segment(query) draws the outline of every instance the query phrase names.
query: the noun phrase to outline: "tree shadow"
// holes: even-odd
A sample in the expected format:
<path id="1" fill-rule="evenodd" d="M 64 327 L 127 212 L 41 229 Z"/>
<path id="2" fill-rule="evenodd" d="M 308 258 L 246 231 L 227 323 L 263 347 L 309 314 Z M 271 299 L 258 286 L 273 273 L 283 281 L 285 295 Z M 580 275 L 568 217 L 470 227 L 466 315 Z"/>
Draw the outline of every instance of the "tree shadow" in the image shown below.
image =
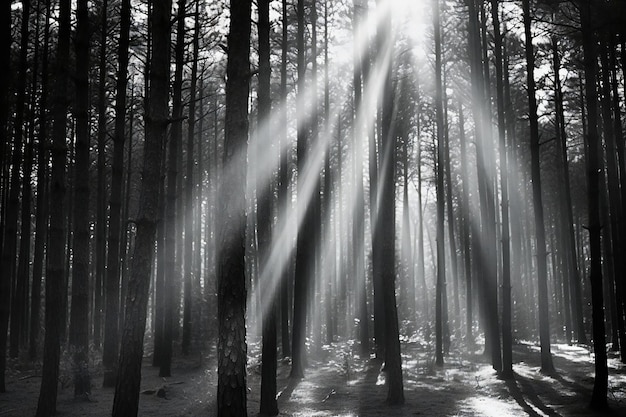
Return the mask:
<path id="1" fill-rule="evenodd" d="M 287 384 L 284 389 L 279 392 L 277 396 L 277 401 L 286 401 L 290 400 L 292 395 L 294 391 L 298 386 L 302 380 L 301 378 L 287 378 Z"/>
<path id="2" fill-rule="evenodd" d="M 540 410 L 545 415 L 557 417 L 561 417 L 561 415 L 545 404 L 538 396 L 533 386 L 532 382 L 516 373 L 513 378 L 506 379 L 505 382 L 509 392 L 514 399 L 529 416 L 536 417 L 542 416 L 533 407 L 533 406 Z M 556 373 L 552 373 L 552 375 L 556 375 Z"/>

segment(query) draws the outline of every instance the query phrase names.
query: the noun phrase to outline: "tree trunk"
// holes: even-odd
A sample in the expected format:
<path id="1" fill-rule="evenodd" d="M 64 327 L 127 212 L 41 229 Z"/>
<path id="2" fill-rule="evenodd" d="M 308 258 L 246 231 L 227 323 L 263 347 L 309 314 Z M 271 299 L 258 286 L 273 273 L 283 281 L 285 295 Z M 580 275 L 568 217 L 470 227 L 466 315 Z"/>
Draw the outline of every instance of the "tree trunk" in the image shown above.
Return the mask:
<path id="1" fill-rule="evenodd" d="M 590 407 L 595 410 L 607 410 L 607 402 L 608 374 L 605 334 L 601 242 L 600 201 L 599 190 L 602 185 L 599 181 L 600 157 L 600 141 L 598 133 L 598 115 L 596 82 L 597 80 L 596 43 L 592 27 L 592 2 L 581 2 L 580 11 L 583 51 L 584 56 L 585 92 L 587 112 L 587 129 L 586 134 L 587 156 L 588 222 L 590 253 L 590 274 L 592 305 L 593 339 L 595 363 L 595 375 L 594 384 Z"/>
<path id="2" fill-rule="evenodd" d="M 0 394 L 6 391 L 5 381 L 7 337 L 10 302 L 10 290 L 11 286 L 10 277 L 8 273 L 9 260 L 8 256 L 5 263 L 4 255 L 1 260 L 2 273 L 0 277 Z M 12 39 L 11 28 L 11 2 L 5 2 L 2 6 L 1 18 L 0 47 L 0 53 L 6 57 L 10 56 Z M 0 98 L 0 141 L 3 152 L 6 149 L 5 144 L 9 143 L 9 136 L 10 99 L 9 94 L 2 94 Z M 1 91 L 9 91 L 11 68 L 9 59 L 4 65 L 2 73 L 0 77 L 0 85 Z M 2 174 L 6 173 L 5 172 L 4 164 L 6 160 L 4 154 L 1 162 L 3 163 Z M 3 243 L 0 243 L 0 251 L 5 254 Z M 6 232 L 5 225 L 0 232 Z"/>
<path id="3" fill-rule="evenodd" d="M 379 52 L 384 52 L 379 56 L 382 73 L 384 77 L 381 105 L 382 161 L 380 175 L 380 210 L 376 219 L 375 245 L 380 245 L 381 266 L 382 296 L 384 311 L 385 368 L 386 374 L 385 383 L 387 387 L 387 404 L 392 405 L 404 404 L 404 398 L 401 353 L 399 336 L 395 278 L 396 274 L 395 261 L 396 210 L 395 199 L 396 147 L 394 87 L 392 80 L 394 37 L 392 31 L 392 24 L 391 11 L 387 8 L 382 12 L 379 36 Z M 377 2 L 377 9 L 382 7 L 382 2 Z"/>
<path id="4" fill-rule="evenodd" d="M 101 346 L 102 326 L 103 285 L 106 278 L 106 236 L 107 230 L 106 207 L 106 154 L 107 120 L 107 99 L 106 94 L 107 60 L 108 18 L 108 0 L 103 0 L 100 12 L 102 16 L 100 42 L 98 87 L 98 128 L 97 147 L 98 151 L 97 166 L 97 188 L 98 192 L 96 206 L 96 269 L 94 283 L 93 337 L 95 346 L 98 350 Z"/>
<path id="5" fill-rule="evenodd" d="M 436 319 L 435 330 L 436 341 L 435 354 L 435 364 L 442 367 L 444 362 L 443 334 L 444 329 L 443 314 L 443 300 L 445 288 L 445 246 L 444 231 L 445 211 L 444 168 L 445 151 L 444 142 L 444 125 L 442 84 L 441 32 L 439 2 L 435 0 L 433 7 L 435 54 L 435 91 L 436 128 L 437 142 L 436 173 L 437 229 L 437 253 L 436 299 L 435 314 Z"/>
<path id="6" fill-rule="evenodd" d="M 17 79 L 14 126 L 14 134 L 12 150 L 10 184 L 8 192 L 8 197 L 6 213 L 6 222 L 4 229 L 5 234 L 2 255 L 2 278 L 10 281 L 11 300 L 3 303 L 2 310 L 7 309 L 7 319 L 10 302 L 10 327 L 9 354 L 13 359 L 18 356 L 20 326 L 22 321 L 24 304 L 20 296 L 23 292 L 28 281 L 28 274 L 18 276 L 18 219 L 20 212 L 20 189 L 21 167 L 26 166 L 27 162 L 23 160 L 23 148 L 26 143 L 24 136 L 25 114 L 27 105 L 26 100 L 30 14 L 30 0 L 25 0 L 22 4 L 22 18 L 20 34 L 21 39 L 20 44 L 19 65 Z M 4 344 L 0 349 L 0 354 L 4 352 L 6 348 Z M 29 239 L 29 236 L 22 236 L 22 239 Z"/>
<path id="7" fill-rule="evenodd" d="M 353 221 L 352 269 L 353 279 L 357 286 L 359 329 L 360 355 L 364 358 L 369 358 L 370 353 L 369 330 L 369 319 L 367 305 L 367 276 L 365 268 L 365 205 L 363 175 L 363 141 L 367 136 L 364 130 L 365 106 L 362 99 L 363 66 L 367 57 L 363 57 L 357 45 L 364 33 L 363 23 L 364 19 L 364 6 L 362 0 L 353 0 L 354 11 L 353 24 L 354 40 L 355 46 L 353 50 L 354 55 L 353 72 L 354 104 L 355 111 L 354 128 L 354 142 L 353 146 L 355 166 L 354 175 L 356 190 L 354 207 L 355 211 Z"/>
<path id="8" fill-rule="evenodd" d="M 191 342 L 192 324 L 192 319 L 193 287 L 194 277 L 192 272 L 194 256 L 194 215 L 193 192 L 194 184 L 193 171 L 194 161 L 193 157 L 194 153 L 194 149 L 193 143 L 195 135 L 196 107 L 196 96 L 198 65 L 199 45 L 199 21 L 200 17 L 197 12 L 199 11 L 198 0 L 196 0 L 196 11 L 194 32 L 193 39 L 193 57 L 191 77 L 189 109 L 187 148 L 187 155 L 185 201 L 185 247 L 184 254 L 185 258 L 184 267 L 184 297 L 183 320 L 182 351 L 184 355 L 188 355 Z M 199 257 L 199 247 L 195 247 L 195 251 Z M 200 290 L 199 286 L 196 290 Z"/>
<path id="9" fill-rule="evenodd" d="M 530 126 L 531 170 L 532 182 L 536 248 L 537 253 L 536 258 L 537 263 L 538 285 L 539 327 L 541 351 L 541 368 L 544 373 L 554 373 L 554 368 L 550 351 L 549 309 L 548 304 L 547 273 L 547 260 L 545 234 L 544 215 L 541 186 L 539 129 L 537 111 L 537 104 L 535 94 L 536 90 L 534 76 L 534 51 L 532 41 L 530 7 L 529 0 L 523 0 L 523 8 L 525 35 L 525 44 Z"/>
<path id="10" fill-rule="evenodd" d="M 71 350 L 73 352 L 74 396 L 85 396 L 91 393 L 91 384 L 88 365 L 89 361 L 89 334 L 88 330 L 89 292 L 89 262 L 90 252 L 89 195 L 90 137 L 89 114 L 89 46 L 90 40 L 88 14 L 88 0 L 80 0 L 77 4 L 77 29 L 75 46 L 76 50 L 76 75 L 75 79 L 76 99 L 74 112 L 76 121 L 76 165 L 74 173 L 74 243 L 72 273 L 72 295 L 70 315 L 70 330 L 69 335 Z"/>
<path id="11" fill-rule="evenodd" d="M 119 336 L 120 254 L 121 208 L 123 185 L 124 148 L 126 120 L 126 93 L 128 73 L 129 34 L 131 19 L 130 0 L 123 0 L 121 9 L 120 36 L 118 47 L 118 66 L 116 89 L 116 115 L 113 141 L 114 141 L 110 203 L 109 233 L 108 238 L 107 269 L 105 287 L 106 292 L 105 323 L 103 349 L 103 362 L 104 370 L 103 387 L 114 387 L 117 370 L 117 361 L 119 349 Z"/>
<path id="12" fill-rule="evenodd" d="M 276 269 L 269 261 L 272 244 L 272 228 L 273 222 L 272 209 L 273 183 L 271 174 L 266 179 L 263 175 L 258 185 L 258 210 L 257 214 L 258 242 L 260 266 L 259 280 L 263 310 L 262 315 L 263 324 L 262 331 L 262 359 L 260 414 L 270 416 L 278 415 L 276 375 L 277 371 L 277 292 L 272 284 L 276 278 L 274 274 L 281 274 L 280 268 Z M 257 149 L 258 156 L 262 154 L 262 149 L 272 148 L 272 135 L 270 123 L 271 102 L 270 89 L 271 68 L 270 63 L 270 0 L 258 0 L 258 42 L 259 60 L 257 137 L 257 142 L 261 147 Z M 268 163 L 259 157 L 257 161 L 261 163 Z"/>
<path id="13" fill-rule="evenodd" d="M 66 271 L 64 270 L 65 250 L 65 226 L 66 162 L 66 134 L 68 99 L 69 67 L 71 20 L 71 1 L 61 0 L 59 11 L 59 31 L 56 58 L 55 83 L 53 102 L 52 156 L 49 239 L 45 295 L 46 300 L 44 354 L 41 386 L 36 415 L 38 417 L 50 416 L 56 414 L 56 409 L 59 369 L 61 334 L 65 323 L 59 319 L 61 315 L 63 291 Z"/>
<path id="14" fill-rule="evenodd" d="M 280 229 L 286 228 L 285 224 L 288 216 L 288 206 L 290 201 L 289 180 L 290 173 L 289 163 L 290 147 L 282 144 L 288 141 L 287 124 L 288 117 L 287 112 L 287 106 L 282 106 L 281 117 L 281 125 L 280 141 L 278 146 L 280 162 L 279 173 L 279 205 L 278 218 L 282 220 Z M 289 296 L 289 289 L 292 281 L 291 266 L 291 256 L 282 272 L 280 289 L 281 293 L 281 350 L 283 358 L 291 357 L 291 343 L 289 335 L 289 313 L 290 309 Z M 281 60 L 281 79 L 280 90 L 281 102 L 285 103 L 287 99 L 287 64 L 288 42 L 288 23 L 287 0 L 282 0 L 282 19 Z M 285 152 L 282 151 L 284 145 Z"/>
<path id="15" fill-rule="evenodd" d="M 309 177 L 304 177 L 306 162 L 309 154 L 310 146 L 307 133 L 307 127 L 305 122 L 298 122 L 297 138 L 297 167 L 299 175 L 298 180 L 298 217 L 303 222 L 298 231 L 296 247 L 296 259 L 294 293 L 294 307 L 292 331 L 292 364 L 290 378 L 297 379 L 303 378 L 306 359 L 306 317 L 308 309 L 308 296 L 315 260 L 315 245 L 317 232 L 315 228 L 315 212 L 313 204 L 308 198 L 312 192 L 307 192 L 308 187 L 306 181 L 315 181 L 313 190 L 317 190 L 318 173 L 313 173 Z M 297 37 L 298 69 L 297 114 L 304 120 L 304 104 L 302 100 L 305 94 L 305 74 L 306 70 L 304 33 L 305 29 L 304 0 L 298 0 L 297 7 L 298 32 Z"/>
<path id="16" fill-rule="evenodd" d="M 226 115 L 224 147 L 224 167 L 228 167 L 230 174 L 224 176 L 221 186 L 219 202 L 219 233 L 220 245 L 218 261 L 218 311 L 219 329 L 218 352 L 218 376 L 217 399 L 219 417 L 239 416 L 243 417 L 247 416 L 247 401 L 246 372 L 247 352 L 245 314 L 246 310 L 245 237 L 246 213 L 245 215 L 246 165 L 248 129 L 248 110 L 250 60 L 251 0 L 231 0 L 231 20 L 228 38 L 228 54 L 226 92 Z"/>
<path id="17" fill-rule="evenodd" d="M 155 1 L 149 16 L 153 30 L 148 113 L 144 148 L 142 182 L 136 225 L 136 235 L 126 301 L 125 322 L 122 334 L 122 341 L 112 414 L 114 417 L 137 416 L 141 375 L 141 370 L 148 299 L 156 230 L 159 215 L 158 211 L 160 186 L 161 162 L 169 115 L 168 104 L 169 88 L 171 0 Z"/>
<path id="18" fill-rule="evenodd" d="M 506 123 L 504 99 L 504 81 L 502 39 L 499 16 L 498 0 L 491 0 L 492 17 L 494 30 L 496 78 L 498 125 L 500 168 L 500 180 L 501 194 L 502 238 L 501 242 L 502 248 L 502 377 L 507 378 L 513 377 L 512 340 L 511 283 L 510 250 L 509 209 L 508 184 L 508 156 L 506 134 Z"/>
<path id="19" fill-rule="evenodd" d="M 46 0 L 46 13 L 44 31 L 44 45 L 42 63 L 42 70 L 41 93 L 39 105 L 38 159 L 37 175 L 36 224 L 33 266 L 33 274 L 31 290 L 30 330 L 29 339 L 29 358 L 33 361 L 37 356 L 39 341 L 40 319 L 41 287 L 45 257 L 45 247 L 47 238 L 48 220 L 48 195 L 49 191 L 48 182 L 48 169 L 49 159 L 47 139 L 47 107 L 48 85 L 48 64 L 50 21 L 50 7 L 49 0 Z"/>

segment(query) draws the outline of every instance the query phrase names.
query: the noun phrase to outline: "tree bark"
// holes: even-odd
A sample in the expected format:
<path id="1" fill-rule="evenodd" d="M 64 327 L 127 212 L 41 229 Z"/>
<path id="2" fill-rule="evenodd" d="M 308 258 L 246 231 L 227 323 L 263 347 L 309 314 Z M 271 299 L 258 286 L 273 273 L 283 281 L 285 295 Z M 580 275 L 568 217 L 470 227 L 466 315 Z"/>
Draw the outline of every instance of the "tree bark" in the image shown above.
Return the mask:
<path id="1" fill-rule="evenodd" d="M 74 243 L 72 273 L 72 294 L 70 316 L 70 328 L 69 335 L 71 350 L 73 354 L 74 390 L 74 396 L 85 396 L 91 393 L 91 384 L 89 370 L 89 334 L 88 330 L 89 304 L 89 268 L 90 246 L 89 201 L 90 192 L 89 183 L 90 151 L 89 102 L 89 49 L 90 39 L 88 15 L 88 0 L 78 0 L 76 14 L 77 22 L 77 29 L 75 46 L 76 52 L 76 75 L 75 79 L 76 99 L 74 112 L 76 121 L 76 165 L 74 173 Z"/>
<path id="2" fill-rule="evenodd" d="M 587 155 L 588 222 L 590 253 L 590 281 L 591 285 L 593 336 L 595 367 L 595 378 L 590 407 L 595 410 L 607 410 L 607 400 L 608 375 L 605 332 L 601 242 L 600 200 L 599 191 L 603 185 L 599 182 L 600 156 L 600 141 L 598 131 L 597 79 L 597 63 L 596 42 L 592 24 L 592 2 L 581 2 L 580 11 L 582 38 L 584 59 L 585 93 L 587 112 L 587 124 L 586 139 Z"/>
<path id="3" fill-rule="evenodd" d="M 130 0 L 123 0 L 121 10 L 120 33 L 118 48 L 118 65 L 116 89 L 116 102 L 115 107 L 116 115 L 113 142 L 112 182 L 111 184 L 109 226 L 106 281 L 105 286 L 106 295 L 104 340 L 103 345 L 103 362 L 104 370 L 103 386 L 110 387 L 115 386 L 117 360 L 119 349 L 119 328 L 120 264 L 121 205 L 123 188 L 124 149 L 126 120 L 127 87 L 129 51 L 129 35 L 131 19 Z"/>
<path id="4" fill-rule="evenodd" d="M 532 42 L 533 38 L 531 30 L 530 0 L 523 0 L 523 11 L 525 34 L 525 44 L 527 79 L 529 110 L 530 134 L 531 169 L 536 247 L 537 254 L 536 259 L 537 263 L 538 285 L 539 327 L 541 351 L 541 370 L 545 373 L 554 373 L 554 368 L 550 348 L 549 314 L 547 280 L 547 261 L 545 233 L 544 214 L 541 186 L 539 128 L 538 123 L 535 80 L 534 75 L 534 50 Z"/>
<path id="5" fill-rule="evenodd" d="M 70 42 L 71 20 L 71 0 L 61 0 L 59 11 L 59 30 L 56 57 L 55 84 L 53 99 L 52 159 L 51 182 L 48 262 L 46 270 L 45 305 L 45 326 L 44 357 L 42 373 L 42 380 L 36 415 L 38 417 L 50 416 L 56 413 L 61 334 L 65 324 L 61 319 L 63 288 L 65 281 L 65 230 L 66 158 L 67 151 L 66 136 L 68 97 Z"/>
<path id="6" fill-rule="evenodd" d="M 228 50 L 224 152 L 224 167 L 229 168 L 229 175 L 224 175 L 219 196 L 219 220 L 218 233 L 220 244 L 218 262 L 218 312 L 219 328 L 218 351 L 218 376 L 217 399 L 219 417 L 247 417 L 247 404 L 246 369 L 247 355 L 245 315 L 246 311 L 245 240 L 246 215 L 245 211 L 246 169 L 247 142 L 248 136 L 248 111 L 250 58 L 251 0 L 231 0 L 231 20 L 228 38 Z"/>
<path id="7" fill-rule="evenodd" d="M 158 207 L 160 188 L 161 162 L 169 115 L 168 107 L 170 62 L 170 34 L 171 0 L 154 1 L 149 18 L 153 29 L 148 114 L 146 118 L 146 138 L 144 146 L 142 182 L 136 225 L 136 235 L 126 301 L 125 320 L 122 336 L 122 341 L 112 414 L 114 417 L 137 416 L 141 376 L 141 369 L 143 354 L 143 342 L 145 330 L 151 270 L 154 251 L 156 228 L 159 217 Z"/>

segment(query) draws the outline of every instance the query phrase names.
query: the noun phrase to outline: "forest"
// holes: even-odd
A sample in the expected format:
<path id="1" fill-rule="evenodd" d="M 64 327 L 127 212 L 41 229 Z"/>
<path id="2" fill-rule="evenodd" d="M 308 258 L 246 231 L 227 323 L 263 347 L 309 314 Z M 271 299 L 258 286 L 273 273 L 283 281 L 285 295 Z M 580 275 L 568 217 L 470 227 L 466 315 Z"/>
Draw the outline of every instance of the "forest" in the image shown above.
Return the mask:
<path id="1" fill-rule="evenodd" d="M 0 416 L 372 416 L 626 416 L 626 148 L 623 117 L 626 110 L 626 1 L 620 0 L 30 0 L 6 0 L 0 8 L 0 124 Z"/>

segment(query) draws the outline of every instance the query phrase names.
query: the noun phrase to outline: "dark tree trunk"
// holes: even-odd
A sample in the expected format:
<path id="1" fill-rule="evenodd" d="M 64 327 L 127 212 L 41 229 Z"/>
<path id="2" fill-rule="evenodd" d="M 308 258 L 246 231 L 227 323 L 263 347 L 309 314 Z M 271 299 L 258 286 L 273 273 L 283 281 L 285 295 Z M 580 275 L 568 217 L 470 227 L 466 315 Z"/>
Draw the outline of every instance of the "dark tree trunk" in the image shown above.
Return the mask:
<path id="1" fill-rule="evenodd" d="M 219 417 L 247 417 L 246 363 L 247 359 L 246 328 L 245 316 L 246 308 L 245 245 L 246 209 L 245 193 L 246 187 L 246 164 L 248 129 L 248 114 L 250 55 L 251 11 L 251 0 L 231 0 L 231 19 L 228 37 L 228 50 L 224 152 L 224 167 L 229 167 L 230 174 L 223 176 L 219 198 L 219 219 L 218 234 L 220 243 L 218 261 L 218 318 L 219 322 L 217 407 Z"/>
<path id="2" fill-rule="evenodd" d="M 491 0 L 492 17 L 494 30 L 496 78 L 498 133 L 499 140 L 500 172 L 502 231 L 501 243 L 502 247 L 502 369 L 501 375 L 505 378 L 513 377 L 512 340 L 511 283 L 510 250 L 509 209 L 508 184 L 508 156 L 506 134 L 506 123 L 504 99 L 504 80 L 502 38 L 500 30 L 498 0 Z"/>
<path id="3" fill-rule="evenodd" d="M 170 36 L 171 0 L 155 1 L 149 17 L 153 30 L 153 38 L 150 73 L 149 103 L 144 150 L 142 183 L 136 225 L 136 235 L 126 300 L 125 321 L 123 332 L 112 414 L 114 417 L 137 416 L 141 376 L 141 370 L 151 270 L 153 258 L 156 229 L 159 216 L 158 212 L 162 153 L 169 119 L 168 99 L 169 95 Z"/>
<path id="4" fill-rule="evenodd" d="M 26 100 L 30 14 L 30 0 L 25 0 L 22 4 L 22 18 L 20 34 L 21 39 L 20 44 L 19 62 L 15 108 L 13 145 L 12 150 L 10 182 L 6 212 L 6 222 L 4 228 L 5 232 L 2 255 L 2 279 L 10 281 L 10 329 L 9 354 L 13 359 L 18 356 L 20 326 L 24 311 L 21 296 L 28 282 L 28 274 L 18 276 L 18 220 L 20 207 L 20 189 L 21 167 L 26 166 L 27 162 L 23 160 L 23 148 L 26 142 L 24 136 L 25 114 L 27 105 Z M 0 308 L 7 309 L 6 313 L 8 318 L 9 301 Z M 4 353 L 6 348 L 4 344 L 0 349 L 0 353 Z M 29 239 L 29 236 L 22 236 L 22 239 Z"/>
<path id="5" fill-rule="evenodd" d="M 462 221 L 462 242 L 464 258 L 465 279 L 466 291 L 466 342 L 469 349 L 474 345 L 473 328 L 473 301 L 472 264 L 471 260 L 472 254 L 470 234 L 470 224 L 471 220 L 469 188 L 469 173 L 467 159 L 467 149 L 465 131 L 465 122 L 463 110 L 463 104 L 459 102 L 459 123 L 461 162 L 461 169 L 463 178 L 462 189 L 462 210 L 463 214 Z"/>
<path id="6" fill-rule="evenodd" d="M 106 236 L 107 230 L 106 207 L 106 161 L 107 111 L 106 83 L 107 73 L 107 49 L 108 27 L 108 0 L 103 0 L 100 12 L 102 16 L 101 24 L 98 85 L 98 128 L 97 147 L 98 151 L 97 166 L 97 174 L 96 229 L 96 266 L 94 284 L 93 334 L 94 346 L 99 349 L 101 345 L 102 328 L 103 286 L 106 276 Z"/>
<path id="7" fill-rule="evenodd" d="M 120 233 L 122 228 L 121 215 L 121 208 L 123 185 L 124 150 L 126 119 L 126 114 L 129 42 L 129 34 L 131 19 L 130 0 L 123 0 L 121 10 L 120 35 L 118 47 L 118 65 L 116 89 L 116 102 L 115 109 L 116 113 L 114 134 L 113 139 L 114 143 L 112 169 L 112 181 L 111 185 L 107 265 L 105 288 L 106 292 L 105 323 L 103 347 L 103 361 L 104 371 L 103 386 L 110 387 L 115 386 L 117 360 L 119 349 L 119 328 L 120 264 Z"/>
<path id="8" fill-rule="evenodd" d="M 290 147 L 286 146 L 283 154 L 283 143 L 287 142 L 288 138 L 287 111 L 287 106 L 282 106 L 281 119 L 281 127 L 280 142 L 278 146 L 280 159 L 279 176 L 279 210 L 278 215 L 281 220 L 281 230 L 287 227 L 284 222 L 286 222 L 288 212 L 287 208 L 290 201 L 289 182 L 289 163 Z M 291 266 L 291 258 L 290 256 L 282 272 L 280 288 L 281 294 L 281 340 L 282 354 L 283 358 L 291 357 L 291 343 L 289 333 L 289 313 L 290 309 L 289 296 L 289 289 L 292 281 Z M 280 88 L 281 102 L 286 102 L 287 98 L 287 64 L 288 42 L 288 23 L 287 0 L 282 0 L 282 19 L 281 60 L 281 81 Z"/>
<path id="9" fill-rule="evenodd" d="M 59 370 L 61 336 L 64 322 L 60 320 L 62 307 L 63 289 L 65 281 L 65 228 L 66 160 L 66 133 L 68 97 L 71 15 L 71 1 L 61 0 L 59 11 L 59 31 L 56 57 L 55 86 L 53 98 L 52 161 L 51 180 L 49 240 L 45 295 L 46 300 L 44 354 L 41 386 L 36 415 L 38 417 L 50 416 L 56 414 L 56 406 Z"/>
<path id="10" fill-rule="evenodd" d="M 273 194 L 272 175 L 265 178 L 261 175 L 261 180 L 257 183 L 258 201 L 257 218 L 259 259 L 260 263 L 259 286 L 258 290 L 261 291 L 262 315 L 263 324 L 262 329 L 262 359 L 260 414 L 270 416 L 278 415 L 278 408 L 276 399 L 277 387 L 276 383 L 277 365 L 277 315 L 276 292 L 272 283 L 276 279 L 275 274 L 281 274 L 280 269 L 276 269 L 269 261 L 272 243 L 272 198 Z M 257 144 L 261 146 L 256 150 L 259 156 L 263 153 L 263 149 L 272 147 L 272 134 L 269 122 L 271 108 L 270 83 L 271 74 L 270 59 L 270 22 L 269 18 L 270 0 L 258 0 L 258 44 L 259 58 L 258 95 Z M 262 162 L 260 156 L 257 161 Z"/>
<path id="11" fill-rule="evenodd" d="M 307 132 L 306 123 L 299 121 L 297 135 L 297 166 L 298 172 L 303 174 L 298 179 L 298 217 L 302 219 L 302 225 L 298 231 L 296 247 L 296 259 L 294 293 L 294 307 L 292 331 L 292 365 L 290 378 L 296 379 L 303 378 L 306 359 L 306 319 L 308 308 L 308 296 L 315 260 L 314 254 L 317 231 L 315 227 L 315 215 L 314 204 L 308 199 L 311 193 L 307 193 L 306 181 L 316 181 L 313 190 L 317 190 L 318 173 L 313 173 L 314 178 L 307 178 L 303 175 L 310 148 Z M 304 33 L 305 31 L 304 0 L 298 0 L 297 9 L 298 31 L 297 35 L 298 71 L 298 106 L 297 114 L 304 118 L 304 104 L 301 99 L 305 94 L 305 74 L 306 70 Z"/>
<path id="12" fill-rule="evenodd" d="M 436 171 L 436 201 L 437 209 L 436 242 L 437 266 L 435 312 L 435 336 L 436 340 L 435 355 L 435 364 L 443 367 L 443 355 L 444 351 L 443 344 L 444 321 L 443 316 L 443 300 L 445 288 L 446 273 L 445 268 L 445 248 L 444 229 L 445 211 L 444 168 L 445 151 L 444 144 L 444 125 L 442 83 L 441 33 L 439 1 L 435 0 L 433 7 L 435 54 L 435 91 L 436 126 L 437 144 Z"/>
<path id="13" fill-rule="evenodd" d="M 77 4 L 77 29 L 75 46 L 76 52 L 76 74 L 75 78 L 76 98 L 74 113 L 76 121 L 76 165 L 74 173 L 74 243 L 72 273 L 72 295 L 70 315 L 70 326 L 69 337 L 71 349 L 73 353 L 74 391 L 75 396 L 84 396 L 91 393 L 91 385 L 88 365 L 89 361 L 89 333 L 88 329 L 89 293 L 89 263 L 90 251 L 89 198 L 90 135 L 89 116 L 89 45 L 90 41 L 87 0 L 79 0 Z"/>
<path id="14" fill-rule="evenodd" d="M 177 30 L 175 50 L 175 68 L 172 98 L 172 124 L 170 128 L 170 137 L 167 168 L 167 190 L 165 208 L 165 278 L 163 298 L 164 307 L 163 320 L 163 340 L 160 364 L 159 377 L 171 377 L 172 345 L 175 331 L 173 327 L 178 327 L 178 304 L 180 291 L 179 282 L 180 263 L 182 259 L 182 251 L 177 249 L 177 242 L 181 237 L 178 225 L 178 219 L 184 217 L 178 199 L 179 183 L 179 175 L 178 171 L 182 164 L 178 162 L 182 157 L 181 151 L 183 106 L 182 99 L 182 78 L 184 53 L 186 0 L 178 0 Z"/>
<path id="15" fill-rule="evenodd" d="M 385 74 L 381 106 L 382 160 L 386 162 L 382 165 L 379 190 L 381 199 L 380 210 L 376 219 L 376 230 L 374 245 L 380 245 L 381 266 L 382 296 L 384 308 L 385 369 L 386 373 L 385 383 L 387 387 L 387 403 L 391 405 L 404 404 L 404 397 L 401 353 L 399 334 L 395 279 L 396 275 L 395 261 L 396 209 L 395 201 L 396 157 L 396 137 L 394 115 L 394 86 L 392 82 L 392 55 L 388 59 L 384 59 L 385 64 L 382 68 L 383 74 Z M 391 11 L 387 9 L 383 12 L 380 39 L 383 53 L 393 55 L 394 41 L 392 30 L 392 24 Z"/>
<path id="16" fill-rule="evenodd" d="M 196 11 L 194 32 L 193 39 L 193 57 L 190 87 L 189 115 L 188 122 L 186 181 L 185 208 L 185 247 L 184 254 L 185 258 L 184 267 L 184 298 L 183 321 L 182 350 L 183 354 L 187 356 L 191 344 L 192 324 L 193 283 L 195 282 L 192 271 L 194 256 L 194 240 L 196 240 L 194 232 L 194 207 L 193 196 L 194 180 L 193 175 L 194 157 L 194 149 L 193 143 L 195 135 L 196 109 L 196 96 L 198 67 L 200 18 L 198 14 L 199 9 L 198 5 L 199 1 L 196 0 Z M 200 253 L 199 246 L 195 246 L 196 255 L 199 257 Z M 199 285 L 194 291 L 200 291 Z M 199 222 L 196 227 L 200 227 Z M 200 158 L 200 152 L 198 152 Z"/>
<path id="17" fill-rule="evenodd" d="M 600 141 L 598 131 L 597 79 L 597 63 L 596 42 L 592 26 L 592 2 L 581 2 L 580 11 L 582 38 L 584 59 L 585 91 L 587 114 L 587 122 L 586 141 L 587 155 L 588 222 L 590 253 L 590 276 L 592 305 L 593 338 L 595 362 L 595 375 L 594 384 L 590 407 L 595 410 L 607 410 L 607 402 L 608 374 L 605 333 L 601 241 L 600 201 L 599 191 L 601 186 L 599 172 L 600 166 Z"/>
<path id="18" fill-rule="evenodd" d="M 539 129 L 537 111 L 537 104 L 535 94 L 536 90 L 534 76 L 534 49 L 532 43 L 531 21 L 529 0 L 523 0 L 523 9 L 525 33 L 525 45 L 530 127 L 531 169 L 534 216 L 536 240 L 538 285 L 539 327 L 541 351 L 541 368 L 543 372 L 548 373 L 555 372 L 550 351 L 549 308 L 548 303 L 547 274 L 547 260 L 545 235 L 544 214 L 541 187 Z"/>
<path id="19" fill-rule="evenodd" d="M 3 256 L 1 260 L 2 273 L 0 277 L 0 393 L 6 392 L 5 379 L 7 337 L 10 301 L 10 277 L 8 273 L 8 265 Z M 12 39 L 11 30 L 11 2 L 5 2 L 2 7 L 0 28 L 2 27 L 0 34 L 0 55 L 7 57 L 11 55 L 11 43 Z M 9 136 L 10 98 L 9 94 L 2 94 L 0 98 L 0 141 L 3 152 L 6 148 L 5 146 L 9 141 Z M 0 85 L 1 91 L 9 91 L 11 68 L 8 60 L 3 67 L 0 79 Z M 2 155 L 2 174 L 6 173 L 5 172 L 4 164 L 6 156 Z M 5 254 L 3 243 L 0 243 L 0 251 Z M 6 232 L 5 225 L 0 232 Z M 1 237 L 0 241 L 5 241 Z"/>
<path id="20" fill-rule="evenodd" d="M 37 356 L 39 341 L 41 293 L 41 285 L 45 260 L 45 246 L 47 237 L 48 221 L 48 169 L 49 159 L 47 137 L 47 107 L 48 85 L 48 62 L 50 18 L 50 2 L 46 0 L 46 13 L 44 31 L 44 45 L 42 61 L 42 70 L 41 93 L 39 105 L 38 159 L 37 170 L 36 224 L 33 266 L 33 274 L 31 290 L 30 328 L 29 341 L 29 359 L 34 360 Z"/>

